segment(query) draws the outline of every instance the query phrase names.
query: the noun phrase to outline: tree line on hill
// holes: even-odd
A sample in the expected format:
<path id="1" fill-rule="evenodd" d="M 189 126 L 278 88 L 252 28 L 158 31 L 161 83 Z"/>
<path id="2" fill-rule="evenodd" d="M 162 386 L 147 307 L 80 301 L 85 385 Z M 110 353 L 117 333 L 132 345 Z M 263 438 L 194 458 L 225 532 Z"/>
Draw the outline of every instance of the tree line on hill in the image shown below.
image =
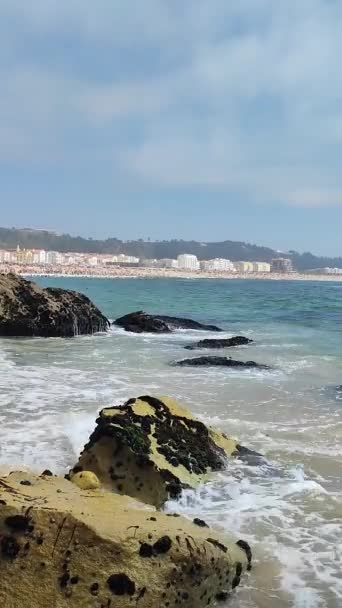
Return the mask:
<path id="1" fill-rule="evenodd" d="M 32 249 L 41 249 L 64 252 L 79 252 L 97 254 L 117 254 L 121 253 L 147 259 L 176 258 L 179 254 L 186 253 L 196 255 L 199 260 L 217 258 L 225 258 L 235 261 L 263 261 L 270 262 L 272 258 L 281 256 L 291 258 L 295 269 L 302 271 L 325 267 L 342 267 L 342 257 L 331 258 L 316 256 L 309 252 L 300 253 L 293 251 L 281 254 L 273 249 L 248 243 L 228 240 L 220 242 L 203 243 L 195 241 L 187 241 L 174 239 L 160 241 L 140 240 L 122 241 L 116 238 L 110 238 L 103 240 L 99 240 L 66 234 L 58 234 L 45 230 L 6 228 L 0 228 L 0 249 L 15 249 L 18 244 L 21 248 Z"/>

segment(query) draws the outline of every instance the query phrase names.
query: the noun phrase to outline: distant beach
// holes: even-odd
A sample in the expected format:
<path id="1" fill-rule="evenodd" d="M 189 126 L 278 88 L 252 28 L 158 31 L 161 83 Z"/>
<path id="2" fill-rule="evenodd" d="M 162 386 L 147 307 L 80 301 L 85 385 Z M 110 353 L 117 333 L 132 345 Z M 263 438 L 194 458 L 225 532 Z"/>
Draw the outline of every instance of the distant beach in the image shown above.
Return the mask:
<path id="1" fill-rule="evenodd" d="M 272 280 L 277 281 L 281 280 L 292 281 L 342 281 L 342 275 L 331 275 L 293 272 L 289 273 L 240 273 L 193 271 L 187 271 L 176 269 L 168 269 L 137 267 L 131 268 L 127 267 L 107 268 L 82 268 L 73 266 L 66 268 L 65 266 L 61 267 L 40 268 L 5 264 L 7 265 L 0 265 L 0 272 L 5 273 L 12 272 L 20 275 L 24 277 L 65 277 L 102 279 L 123 278 L 149 278 L 202 279 L 225 279 Z"/>

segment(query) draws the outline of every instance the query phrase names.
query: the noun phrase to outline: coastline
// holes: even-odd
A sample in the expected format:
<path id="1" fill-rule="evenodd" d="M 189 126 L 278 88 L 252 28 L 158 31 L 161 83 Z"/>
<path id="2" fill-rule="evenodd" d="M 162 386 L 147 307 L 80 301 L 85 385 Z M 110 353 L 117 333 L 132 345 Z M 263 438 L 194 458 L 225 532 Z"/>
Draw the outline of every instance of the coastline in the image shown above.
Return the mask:
<path id="1" fill-rule="evenodd" d="M 342 281 L 342 275 L 329 275 L 301 273 L 297 272 L 285 273 L 238 273 L 194 271 L 182 271 L 178 269 L 144 268 L 145 267 L 133 268 L 122 267 L 112 268 L 103 268 L 100 273 L 98 269 L 74 267 L 67 268 L 63 267 L 50 267 L 48 270 L 43 268 L 21 266 L 15 265 L 0 265 L 0 273 L 5 273 L 12 272 L 24 277 L 45 277 L 68 278 L 107 279 L 122 278 L 122 279 L 133 278 L 140 278 L 144 279 L 148 278 L 187 279 L 221 279 L 230 280 L 237 279 L 242 280 L 246 279 L 251 280 L 273 280 L 277 281 L 281 280 L 292 281 L 321 281 L 338 282 Z"/>

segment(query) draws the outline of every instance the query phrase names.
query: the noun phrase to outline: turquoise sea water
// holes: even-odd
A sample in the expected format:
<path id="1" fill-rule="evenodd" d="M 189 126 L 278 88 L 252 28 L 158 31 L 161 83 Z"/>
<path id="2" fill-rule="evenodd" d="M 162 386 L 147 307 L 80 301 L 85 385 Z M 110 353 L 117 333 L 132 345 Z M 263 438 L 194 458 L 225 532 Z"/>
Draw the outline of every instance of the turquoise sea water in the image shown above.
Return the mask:
<path id="1" fill-rule="evenodd" d="M 85 292 L 111 320 L 129 311 L 138 310 L 186 316 L 222 326 L 227 336 L 242 334 L 254 339 L 253 344 L 228 350 L 227 354 L 241 360 L 253 360 L 273 366 L 272 371 L 176 368 L 169 365 L 172 361 L 204 352 L 183 350 L 185 345 L 208 334 L 180 331 L 169 336 L 133 335 L 116 328 L 104 335 L 71 339 L 0 340 L 0 463 L 20 464 L 62 472 L 71 464 L 93 428 L 96 412 L 102 407 L 141 394 L 168 394 L 177 398 L 205 421 L 238 438 L 245 445 L 263 452 L 272 464 L 271 468 L 250 468 L 235 461 L 195 494 L 191 493 L 170 508 L 202 516 L 215 526 L 249 540 L 254 550 L 256 567 L 227 605 L 248 608 L 340 608 L 342 604 L 341 548 L 342 530 L 342 392 L 334 390 L 342 381 L 342 283 L 229 280 L 125 279 L 101 280 L 91 279 L 47 278 L 38 280 L 41 284 L 65 287 Z"/>

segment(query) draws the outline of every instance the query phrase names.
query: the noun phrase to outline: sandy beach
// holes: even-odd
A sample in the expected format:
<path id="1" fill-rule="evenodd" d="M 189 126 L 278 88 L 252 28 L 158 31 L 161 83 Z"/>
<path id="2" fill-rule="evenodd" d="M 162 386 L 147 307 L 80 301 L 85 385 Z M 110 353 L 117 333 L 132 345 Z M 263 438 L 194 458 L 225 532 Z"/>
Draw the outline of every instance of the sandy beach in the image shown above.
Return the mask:
<path id="1" fill-rule="evenodd" d="M 64 266 L 27 266 L 3 264 L 0 267 L 0 272 L 5 274 L 11 272 L 26 277 L 42 276 L 86 278 L 105 278 L 109 279 L 116 278 L 161 278 L 202 279 L 239 279 L 305 281 L 342 281 L 342 275 L 330 275 L 294 272 L 290 273 L 230 273 L 224 272 L 184 271 L 177 269 L 169 269 L 137 267 L 132 268 L 126 267 L 96 267 L 92 268 L 88 267 L 72 266 L 68 267 Z"/>

